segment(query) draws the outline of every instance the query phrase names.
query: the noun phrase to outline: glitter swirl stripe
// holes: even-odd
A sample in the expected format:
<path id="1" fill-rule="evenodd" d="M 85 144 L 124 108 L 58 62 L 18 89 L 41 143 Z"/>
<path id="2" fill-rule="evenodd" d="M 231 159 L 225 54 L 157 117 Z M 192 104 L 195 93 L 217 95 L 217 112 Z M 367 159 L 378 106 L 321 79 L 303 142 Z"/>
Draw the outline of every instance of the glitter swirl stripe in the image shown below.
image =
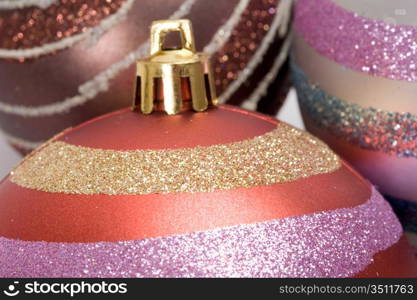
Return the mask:
<path id="1" fill-rule="evenodd" d="M 120 61 L 112 65 L 107 69 L 90 80 L 79 86 L 78 91 L 79 94 L 50 104 L 33 107 L 32 106 L 16 105 L 0 102 L 0 111 L 10 114 L 26 117 L 37 117 L 48 116 L 60 113 L 65 113 L 72 109 L 73 107 L 82 105 L 90 100 L 94 99 L 99 93 L 109 90 L 110 80 L 114 78 L 122 71 L 126 69 L 133 64 L 136 60 L 145 55 L 149 50 L 149 41 L 142 44 L 134 51 L 128 54 Z M 196 0 L 187 0 L 168 18 L 173 19 L 181 18 L 188 14 Z"/>
<path id="2" fill-rule="evenodd" d="M 258 86 L 246 99 L 242 101 L 241 107 L 251 110 L 255 110 L 258 102 L 266 93 L 268 88 L 275 78 L 287 58 L 291 43 L 292 37 L 290 34 L 286 39 L 282 47 L 283 47 L 281 51 L 275 59 L 274 63 L 271 68 L 261 81 L 261 82 Z M 10 143 L 16 146 L 25 150 L 32 150 L 38 147 L 46 141 L 32 141 L 20 138 L 12 135 L 4 131 L 0 131 Z"/>
<path id="3" fill-rule="evenodd" d="M 374 108 L 364 108 L 328 94 L 317 85 L 309 83 L 307 78 L 303 71 L 294 63 L 292 63 L 293 76 L 294 82 L 302 108 L 308 112 L 309 117 L 313 119 L 318 126 L 325 128 L 333 134 L 346 140 L 362 148 L 377 151 L 382 151 L 388 154 L 400 157 L 412 157 L 417 158 L 417 116 L 407 113 L 389 112 Z"/>
<path id="4" fill-rule="evenodd" d="M 292 34 L 289 34 L 285 40 L 282 46 L 280 53 L 277 55 L 271 68 L 258 85 L 249 96 L 242 102 L 240 106 L 246 109 L 252 110 L 256 110 L 256 108 L 260 98 L 265 96 L 270 85 L 276 78 L 281 68 L 288 58 L 288 54 L 291 46 L 292 38 Z"/>
<path id="5" fill-rule="evenodd" d="M 34 107 L 18 105 L 12 105 L 0 102 L 0 111 L 24 117 L 37 117 L 48 116 L 60 113 L 64 113 L 72 109 L 73 107 L 82 105 L 95 97 L 100 93 L 108 90 L 110 81 L 120 72 L 125 69 L 133 63 L 139 58 L 145 55 L 148 50 L 148 43 L 144 43 L 136 50 L 130 53 L 121 61 L 113 65 L 105 71 L 99 74 L 91 80 L 81 85 L 78 89 L 79 94 L 75 96 L 67 98 L 62 101 L 46 105 Z M 274 20 L 278 20 L 279 34 L 283 36 L 286 32 L 291 8 L 292 0 L 280 0 L 277 10 L 281 13 L 275 14 Z M 253 71 L 262 60 L 265 49 L 257 52 L 251 62 L 242 70 L 242 74 L 251 74 Z M 186 0 L 182 5 L 170 18 L 174 19 L 183 17 L 189 12 L 195 0 Z M 7 137 L 13 138 L 13 143 L 26 149 L 31 145 L 39 145 L 44 141 L 33 141 L 25 140 L 7 133 Z M 265 85 L 261 84 L 259 88 L 248 98 L 251 102 L 258 101 L 263 94 Z M 233 22 L 226 22 L 230 25 L 235 25 L 240 16 L 239 14 L 242 10 L 237 6 L 230 19 L 236 20 Z M 228 32 L 233 32 L 234 27 L 226 26 L 222 26 L 214 36 L 217 37 L 220 31 L 226 36 L 230 36 Z M 244 78 L 235 80 L 239 82 L 234 83 L 234 91 L 243 84 L 249 75 Z M 265 37 L 261 44 L 269 45 L 273 36 L 271 33 L 268 38 Z M 219 44 L 218 38 L 214 38 L 207 46 L 210 50 L 213 44 Z M 227 98 L 231 96 L 231 92 L 226 96 L 223 101 Z M 272 76 L 268 72 L 266 79 Z"/>
<path id="6" fill-rule="evenodd" d="M 73 107 L 82 105 L 87 102 L 93 99 L 100 93 L 107 91 L 109 89 L 110 81 L 118 75 L 122 71 L 126 69 L 142 57 L 149 53 L 149 40 L 139 45 L 136 50 L 129 53 L 121 60 L 115 63 L 95 77 L 79 86 L 78 90 L 78 94 L 50 104 L 37 106 L 36 107 L 21 105 L 13 105 L 6 103 L 0 102 L 0 111 L 6 113 L 26 117 L 37 117 L 48 116 L 60 113 L 65 113 L 72 109 Z M 185 0 L 182 4 L 168 19 L 175 19 L 182 18 L 189 13 L 196 0 Z M 226 35 L 234 29 L 234 27 L 227 27 L 222 26 L 218 31 L 218 32 L 222 31 Z M 237 20 L 240 18 L 240 9 L 236 9 L 232 14 L 231 18 Z M 206 47 L 212 48 L 211 43 L 220 45 L 217 38 L 211 41 Z M 216 32 L 215 37 L 219 35 Z"/>
<path id="7" fill-rule="evenodd" d="M 0 9 L 4 10 L 19 9 L 25 8 L 28 7 L 38 7 L 44 9 L 45 9 L 51 5 L 59 1 L 60 0 L 0 0 Z"/>
<path id="8" fill-rule="evenodd" d="M 417 27 L 408 25 L 397 25 L 362 17 L 335 4 L 329 0 L 299 0 L 296 5 L 295 16 L 295 29 L 302 35 L 306 42 L 322 55 L 338 63 L 355 70 L 378 76 L 396 80 L 403 80 L 412 82 L 417 81 Z"/>
<path id="9" fill-rule="evenodd" d="M 35 149 L 41 145 L 45 141 L 39 142 L 35 141 L 31 141 L 12 135 L 8 133 L 3 130 L 0 130 L 0 132 L 4 137 L 10 144 L 15 145 L 19 148 L 26 150 L 31 150 Z"/>
<path id="10" fill-rule="evenodd" d="M 82 105 L 95 97 L 100 93 L 107 91 L 111 80 L 116 77 L 119 73 L 127 68 L 139 58 L 144 56 L 148 51 L 148 42 L 142 44 L 134 51 L 130 53 L 122 60 L 112 65 L 107 69 L 90 80 L 79 86 L 77 95 L 50 104 L 33 107 L 32 106 L 14 105 L 0 102 L 0 111 L 4 113 L 25 117 L 40 117 L 53 115 L 67 112 L 76 106 Z M 275 30 L 279 30 L 283 34 L 286 29 L 291 7 L 291 0 L 280 0 L 277 5 L 277 9 L 273 11 L 274 17 L 273 22 L 267 34 L 262 41 L 260 46 L 248 64 L 239 73 L 238 78 L 231 83 L 229 88 L 220 96 L 223 102 L 227 101 L 230 97 L 249 77 L 262 60 L 265 53 L 276 34 Z M 229 18 L 235 20 L 232 22 L 227 22 L 228 26 L 222 26 L 215 35 L 211 42 L 205 46 L 213 52 L 213 44 L 222 45 L 217 38 L 222 31 L 225 36 L 229 36 L 240 17 L 241 9 L 241 2 Z M 177 11 L 168 18 L 172 19 L 181 18 L 188 14 L 192 6 L 196 0 L 186 0 Z M 275 13 L 276 10 L 283 12 L 281 13 Z M 261 92 L 257 95 L 261 96 Z"/>
<path id="11" fill-rule="evenodd" d="M 204 47 L 203 52 L 208 53 L 206 54 L 213 55 L 219 49 L 223 47 L 230 37 L 233 32 L 229 29 L 235 27 L 239 21 L 241 16 L 248 7 L 250 3 L 250 0 L 242 0 L 235 6 L 234 10 L 229 18 L 217 31 L 214 35 L 209 43 Z"/>
<path id="12" fill-rule="evenodd" d="M 46 9 L 32 8 L 31 11 L 19 12 L 10 11 L 10 15 L 4 15 L 0 16 L 0 36 L 2 36 L 0 47 L 0 57 L 5 58 L 26 58 L 33 57 L 66 48 L 92 34 L 94 28 L 101 27 L 100 32 L 103 32 L 122 20 L 135 2 L 134 0 L 118 0 L 106 1 L 97 6 L 97 1 L 92 0 L 84 1 L 61 1 L 62 3 L 53 4 Z"/>
<path id="13" fill-rule="evenodd" d="M 371 198 L 362 205 L 285 219 L 226 227 L 182 235 L 129 241 L 89 243 L 63 243 L 31 242 L 0 238 L 0 277 L 6 277 L 346 277 L 355 275 L 372 263 L 374 255 L 397 243 L 402 234 L 402 228 L 388 204 L 374 188 Z"/>
<path id="14" fill-rule="evenodd" d="M 324 143 L 304 132 L 280 122 L 276 129 L 261 136 L 239 142 L 202 147 L 162 150 L 142 150 L 122 151 L 98 149 L 77 146 L 58 141 L 50 143 L 25 161 L 12 172 L 11 181 L 19 186 L 48 192 L 82 194 L 141 194 L 187 192 L 206 192 L 264 185 L 283 182 L 288 182 L 318 174 L 329 173 L 341 167 L 338 157 Z"/>
<path id="15" fill-rule="evenodd" d="M 288 20 L 292 5 L 292 0 L 282 0 L 277 2 L 275 7 L 270 4 L 268 8 L 268 3 L 264 4 L 267 8 L 260 15 L 265 15 L 265 17 L 257 17 L 259 20 L 257 24 L 256 32 L 253 32 L 254 22 L 255 16 L 252 16 L 247 13 L 242 23 L 243 27 L 239 34 L 243 36 L 236 35 L 230 44 L 229 48 L 225 48 L 220 51 L 213 57 L 213 61 L 217 61 L 223 68 L 220 67 L 213 69 L 218 78 L 223 78 L 220 82 L 216 79 L 216 88 L 222 92 L 219 98 L 219 103 L 226 103 L 229 98 L 238 90 L 243 83 L 247 81 L 257 67 L 262 61 L 264 56 L 276 37 L 281 33 L 282 28 L 286 29 Z M 232 64 L 227 60 L 237 54 L 240 58 L 241 64 L 244 64 L 243 69 L 240 64 Z M 258 48 L 254 42 L 253 44 L 254 39 L 260 36 L 264 37 L 259 42 Z M 235 43 L 241 44 L 244 40 L 249 41 L 249 45 L 242 45 L 236 48 Z M 241 58 L 247 56 L 247 63 Z M 263 32 L 267 33 L 263 36 Z M 258 27 L 263 24 L 261 28 Z"/>

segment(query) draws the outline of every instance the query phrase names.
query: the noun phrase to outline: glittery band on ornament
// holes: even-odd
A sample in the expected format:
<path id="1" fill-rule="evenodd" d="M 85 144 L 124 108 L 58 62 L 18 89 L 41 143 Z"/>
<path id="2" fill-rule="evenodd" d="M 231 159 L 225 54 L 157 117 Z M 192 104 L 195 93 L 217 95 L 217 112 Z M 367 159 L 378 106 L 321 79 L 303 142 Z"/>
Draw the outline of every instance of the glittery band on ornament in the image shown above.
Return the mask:
<path id="1" fill-rule="evenodd" d="M 397 215 L 403 225 L 405 231 L 409 231 L 417 233 L 417 202 L 404 200 L 389 196 L 385 196 L 393 208 L 394 211 Z"/>
<path id="2" fill-rule="evenodd" d="M 6 277 L 345 277 L 354 275 L 363 270 L 371 263 L 374 255 L 396 243 L 402 235 L 402 229 L 389 205 L 374 189 L 371 199 L 359 206 L 264 222 L 240 225 L 181 235 L 149 239 L 115 242 L 83 243 L 61 243 L 31 242 L 0 238 L 0 277 Z"/>
<path id="3" fill-rule="evenodd" d="M 28 158 L 11 173 L 11 181 L 20 186 L 47 192 L 81 194 L 135 194 L 193 192 L 204 192 L 265 185 L 276 183 L 293 181 L 299 178 L 305 178 L 313 175 L 332 172 L 341 166 L 339 159 L 324 143 L 306 133 L 280 122 L 276 129 L 261 136 L 239 142 L 203 147 L 162 150 L 143 150 L 123 151 L 96 149 L 72 145 L 62 142 L 53 142 Z"/>
<path id="4" fill-rule="evenodd" d="M 317 85 L 309 83 L 307 78 L 303 71 L 294 63 L 292 63 L 293 79 L 299 97 L 299 101 L 302 107 L 315 122 L 319 126 L 327 129 L 333 134 L 361 147 L 362 148 L 377 151 L 382 151 L 391 155 L 396 155 L 399 157 L 417 157 L 417 117 L 409 113 L 403 113 L 389 112 L 373 108 L 365 108 L 347 102 L 334 96 L 328 94 Z"/>
<path id="5" fill-rule="evenodd" d="M 295 14 L 295 28 L 303 37 L 307 43 L 322 55 L 338 63 L 355 70 L 382 77 L 398 80 L 417 81 L 417 27 L 408 25 L 397 25 L 362 17 L 337 5 L 329 0 L 299 0 L 296 5 Z"/>
<path id="6" fill-rule="evenodd" d="M 96 1 L 97 0 L 75 1 L 66 1 L 60 0 L 59 3 L 55 3 L 43 9 L 37 7 L 25 8 L 17 11 L 9 10 L 1 12 L 0 17 L 0 37 L 1 35 L 0 46 L 1 49 L 22 49 L 31 48 L 58 41 L 84 32 L 88 29 L 97 25 L 104 19 L 115 13 L 122 7 L 126 0 Z"/>

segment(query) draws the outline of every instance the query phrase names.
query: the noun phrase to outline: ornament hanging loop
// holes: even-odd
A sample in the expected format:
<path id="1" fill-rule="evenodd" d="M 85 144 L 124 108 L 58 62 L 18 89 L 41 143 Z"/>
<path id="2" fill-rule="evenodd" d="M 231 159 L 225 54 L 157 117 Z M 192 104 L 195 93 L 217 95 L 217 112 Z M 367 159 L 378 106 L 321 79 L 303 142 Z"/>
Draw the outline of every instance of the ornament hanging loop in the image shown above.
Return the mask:
<path id="1" fill-rule="evenodd" d="M 163 20 L 159 21 L 153 22 L 151 29 L 151 37 L 150 48 L 151 56 L 155 55 L 161 51 L 168 51 L 163 48 L 165 38 L 167 33 L 176 31 L 180 33 L 181 41 L 181 49 L 187 50 L 192 53 L 196 53 L 194 39 L 191 22 L 188 20 Z"/>
<path id="2" fill-rule="evenodd" d="M 188 108 L 186 104 L 196 111 L 204 111 L 211 105 L 216 105 L 218 101 L 215 92 L 213 73 L 210 65 L 209 56 L 203 53 L 197 53 L 195 49 L 195 45 L 191 22 L 188 20 L 183 19 L 181 20 L 165 20 L 153 22 L 151 29 L 150 56 L 137 62 L 137 70 L 136 74 L 138 78 L 133 106 L 134 110 L 139 110 L 145 114 L 149 114 L 156 110 L 162 110 L 169 114 L 178 114 Z M 165 36 L 171 32 L 179 32 L 181 39 L 181 45 L 179 48 L 169 49 L 164 48 Z M 186 95 L 190 95 L 189 99 Z"/>

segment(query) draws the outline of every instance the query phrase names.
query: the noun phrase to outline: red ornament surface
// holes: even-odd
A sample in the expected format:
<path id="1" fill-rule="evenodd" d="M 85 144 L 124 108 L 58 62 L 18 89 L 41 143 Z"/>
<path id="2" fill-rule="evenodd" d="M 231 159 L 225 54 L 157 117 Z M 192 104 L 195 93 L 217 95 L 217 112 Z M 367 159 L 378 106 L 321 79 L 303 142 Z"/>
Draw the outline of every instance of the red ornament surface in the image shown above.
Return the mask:
<path id="1" fill-rule="evenodd" d="M 21 247 L 60 245 L 61 249 L 73 245 L 90 245 L 138 240 L 151 241 L 174 238 L 198 232 L 209 232 L 265 222 L 306 219 L 314 215 L 354 209 L 366 205 L 373 192 L 369 183 L 341 160 L 338 169 L 285 182 L 200 192 L 172 192 L 168 193 L 114 194 L 69 192 L 50 192 L 24 186 L 13 178 L 19 176 L 19 168 L 36 158 L 40 159 L 50 144 L 59 143 L 89 149 L 122 152 L 128 155 L 136 150 L 161 151 L 202 148 L 220 145 L 230 145 L 245 140 L 252 140 L 264 135 L 283 124 L 269 117 L 228 106 L 221 106 L 201 113 L 185 112 L 171 117 L 159 112 L 144 116 L 126 109 L 102 116 L 62 133 L 53 140 L 27 157 L 16 170 L 0 183 L 0 229 L 1 243 L 14 243 L 19 240 L 26 245 Z M 351 275 L 361 277 L 408 277 L 417 275 L 417 261 L 401 233 L 398 240 L 385 249 L 378 250 L 373 256 L 373 261 Z M 59 264 L 50 271 L 37 269 L 30 274 L 31 266 L 23 267 L 21 275 L 78 276 L 76 271 L 67 272 Z M 88 273 L 92 276 L 131 276 L 127 273 Z M 59 253 L 48 250 L 46 261 L 55 260 Z M 15 276 L 20 275 L 4 267 L 0 272 Z M 29 261 L 36 261 L 37 250 L 32 250 Z M 14 257 L 13 264 L 21 260 L 17 252 Z M 5 254 L 0 252 L 0 261 L 5 259 Z M 227 276 L 220 272 L 210 276 Z M 322 239 L 313 235 L 309 240 Z M 259 249 L 263 241 L 260 235 Z M 305 156 L 314 155 L 306 151 Z M 65 180 L 57 176 L 56 181 Z M 42 240 L 48 244 L 38 244 Z M 247 277 L 247 272 L 239 275 Z M 65 263 L 72 262 L 70 257 Z M 184 276 L 193 276 L 191 272 Z M 86 266 L 91 271 L 94 267 Z"/>

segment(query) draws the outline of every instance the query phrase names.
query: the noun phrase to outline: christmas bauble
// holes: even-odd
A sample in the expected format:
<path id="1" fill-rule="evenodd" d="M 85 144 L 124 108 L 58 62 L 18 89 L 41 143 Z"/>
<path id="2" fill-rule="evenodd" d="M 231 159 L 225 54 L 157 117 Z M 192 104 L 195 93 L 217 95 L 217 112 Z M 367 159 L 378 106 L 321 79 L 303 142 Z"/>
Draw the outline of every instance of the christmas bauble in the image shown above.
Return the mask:
<path id="1" fill-rule="evenodd" d="M 216 106 L 217 100 L 207 55 L 195 53 L 190 24 L 185 20 L 155 22 L 151 29 L 151 57 L 138 62 L 136 94 L 132 110 L 126 109 L 105 115 L 62 133 L 25 158 L 0 184 L 0 275 L 26 277 L 292 277 L 417 276 L 417 261 L 404 238 L 401 226 L 389 205 L 375 189 L 317 138 L 267 116 L 230 106 Z M 165 33 L 174 30 L 181 32 L 182 47 L 175 51 L 162 48 Z M 161 81 L 155 81 L 156 74 Z"/>
<path id="2" fill-rule="evenodd" d="M 140 0 L 83 1 L 79 0 L 44 0 L 36 2 L 31 0 L 8 1 L 0 0 L 0 88 L 1 92 L 0 107 L 0 126 L 11 143 L 23 151 L 29 151 L 61 130 L 78 124 L 95 116 L 130 105 L 131 95 L 133 64 L 137 59 L 147 54 L 148 44 L 148 29 L 152 20 L 164 18 L 187 18 L 193 20 L 198 46 L 213 56 L 216 84 L 221 101 L 256 109 L 258 102 L 260 109 L 271 114 L 276 113 L 289 87 L 287 73 L 286 55 L 289 45 L 286 35 L 287 24 L 290 14 L 291 0 L 219 0 L 214 2 L 201 0 Z M 272 82 L 278 83 L 268 89 Z"/>
<path id="3" fill-rule="evenodd" d="M 417 148 L 417 107 L 416 102 L 417 80 L 416 39 L 417 29 L 415 4 L 408 1 L 382 1 L 320 0 L 316 1 L 300 0 L 296 6 L 295 19 L 294 76 L 305 123 L 308 130 L 322 139 L 334 150 L 374 183 L 390 200 L 408 232 L 417 232 Z"/>
<path id="4" fill-rule="evenodd" d="M 342 161 L 321 142 L 308 134 L 268 117 L 228 106 L 222 106 L 202 113 L 185 112 L 179 115 L 169 116 L 159 113 L 144 116 L 126 109 L 99 118 L 65 132 L 42 147 L 23 161 L 0 185 L 0 275 L 22 277 L 284 277 L 412 276 L 417 274 L 417 264 L 404 239 L 401 227 L 389 205 L 372 186 Z"/>

